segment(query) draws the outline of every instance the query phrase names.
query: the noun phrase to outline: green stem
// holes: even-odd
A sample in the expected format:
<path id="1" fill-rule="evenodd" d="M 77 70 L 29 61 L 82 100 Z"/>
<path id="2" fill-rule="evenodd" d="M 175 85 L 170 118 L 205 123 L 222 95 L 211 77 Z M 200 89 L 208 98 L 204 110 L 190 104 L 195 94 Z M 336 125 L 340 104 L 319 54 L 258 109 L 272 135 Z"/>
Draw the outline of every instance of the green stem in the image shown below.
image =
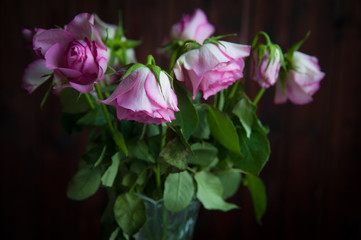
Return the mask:
<path id="1" fill-rule="evenodd" d="M 253 104 L 256 105 L 257 105 L 257 104 L 261 98 L 264 93 L 266 89 L 265 88 L 261 88 L 256 97 L 253 101 Z"/>
<path id="2" fill-rule="evenodd" d="M 116 144 L 119 148 L 119 150 L 123 151 L 126 154 L 124 155 L 128 155 L 128 151 L 122 134 L 114 128 L 114 127 L 110 118 L 110 116 L 107 108 L 105 104 L 101 103 L 100 105 L 101 105 L 102 110 L 105 117 L 110 131 Z M 99 86 L 98 84 L 94 84 L 97 95 L 100 100 L 104 100 L 104 99 Z"/>
<path id="3" fill-rule="evenodd" d="M 84 94 L 87 101 L 91 109 L 94 110 L 95 108 L 94 104 L 89 94 Z"/>
<path id="4" fill-rule="evenodd" d="M 240 80 L 237 80 L 233 86 L 232 87 L 230 94 L 228 95 L 228 99 L 229 99 L 233 98 L 236 93 L 236 92 L 238 88 L 238 86 L 240 82 Z"/>
<path id="5" fill-rule="evenodd" d="M 110 116 L 105 104 L 101 103 L 101 106 L 105 117 L 110 131 L 114 136 L 115 134 L 115 130 L 110 118 Z M 98 84 L 94 84 L 98 98 L 101 100 L 105 100 L 104 99 L 99 86 Z"/>

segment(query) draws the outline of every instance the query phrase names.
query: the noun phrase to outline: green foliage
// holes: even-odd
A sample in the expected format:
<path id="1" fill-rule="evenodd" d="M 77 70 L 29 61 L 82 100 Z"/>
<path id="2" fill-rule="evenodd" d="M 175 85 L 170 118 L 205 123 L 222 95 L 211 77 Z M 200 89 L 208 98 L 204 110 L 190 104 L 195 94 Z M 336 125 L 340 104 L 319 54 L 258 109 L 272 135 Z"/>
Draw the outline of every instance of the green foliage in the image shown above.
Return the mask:
<path id="1" fill-rule="evenodd" d="M 223 193 L 222 195 L 223 199 L 227 199 L 235 194 L 239 188 L 240 185 L 242 180 L 242 176 L 240 172 L 235 171 L 231 169 L 224 171 L 217 172 L 216 175 L 219 178 L 223 188 Z"/>
<path id="2" fill-rule="evenodd" d="M 245 178 L 244 183 L 248 188 L 251 194 L 253 201 L 254 209 L 256 217 L 258 223 L 261 223 L 261 219 L 265 212 L 266 211 L 267 203 L 266 193 L 264 185 L 261 179 L 258 177 L 251 174 L 247 174 Z"/>
<path id="3" fill-rule="evenodd" d="M 114 205 L 114 213 L 115 219 L 119 226 L 123 231 L 125 233 L 131 236 L 138 232 L 145 222 L 146 219 L 145 208 L 143 201 L 135 195 L 131 193 L 125 193 L 119 195 L 116 199 Z"/>
<path id="4" fill-rule="evenodd" d="M 112 162 L 111 164 L 104 173 L 101 178 L 102 183 L 104 186 L 111 187 L 113 186 L 113 183 L 118 172 L 119 165 L 120 159 L 120 155 L 121 154 L 117 153 L 112 157 Z"/>
<path id="5" fill-rule="evenodd" d="M 205 208 L 211 210 L 219 210 L 226 211 L 237 208 L 239 207 L 234 204 L 228 203 L 223 200 L 223 189 L 222 184 L 219 178 L 215 175 L 209 172 L 203 171 L 196 173 L 194 177 L 197 183 L 197 197 Z"/>
<path id="6" fill-rule="evenodd" d="M 202 166 L 207 166 L 211 164 L 217 157 L 218 149 L 210 143 L 206 142 L 202 143 L 198 142 L 192 145 L 191 144 L 191 148 L 193 153 L 189 155 L 189 162 L 190 164 L 194 164 Z"/>
<path id="7" fill-rule="evenodd" d="M 270 153 L 270 145 L 267 136 L 268 130 L 262 126 L 261 121 L 255 120 L 252 126 L 252 133 L 249 139 L 243 129 L 239 129 L 238 133 L 240 140 L 240 145 L 242 153 L 242 156 L 233 158 L 235 165 L 239 168 L 246 172 L 251 173 L 255 175 L 258 175 L 268 160 Z"/>
<path id="8" fill-rule="evenodd" d="M 90 108 L 88 103 L 84 95 L 78 92 L 72 88 L 66 88 L 61 91 L 60 96 L 61 101 L 63 108 L 63 112 L 73 114 L 79 113 L 83 113 L 87 111 L 89 111 Z"/>
<path id="9" fill-rule="evenodd" d="M 165 181 L 164 196 L 163 195 L 164 200 L 164 204 L 167 209 L 172 212 L 178 212 L 184 209 L 189 205 L 192 200 L 194 195 L 195 189 L 192 177 L 187 171 L 185 171 L 178 173 L 173 173 L 169 174 Z"/>
<path id="10" fill-rule="evenodd" d="M 232 112 L 234 114 L 237 116 L 244 129 L 246 132 L 247 137 L 250 138 L 252 131 L 252 127 L 254 119 L 255 109 L 255 107 L 248 99 L 242 98 L 235 106 Z"/>
<path id="11" fill-rule="evenodd" d="M 208 113 L 207 117 L 211 132 L 212 135 L 218 142 L 231 151 L 235 152 L 240 154 L 241 152 L 239 144 L 239 140 L 237 134 L 237 132 L 232 122 L 226 114 L 213 107 L 214 106 L 207 105 L 208 107 Z"/>
<path id="12" fill-rule="evenodd" d="M 207 120 L 207 116 L 208 110 L 207 106 L 203 105 L 196 105 L 195 108 L 197 112 L 198 117 L 198 121 L 199 120 L 195 130 L 194 131 L 193 136 L 202 139 L 209 139 L 210 133 L 210 128 Z"/>
<path id="13" fill-rule="evenodd" d="M 82 200 L 87 198 L 93 195 L 98 189 L 100 185 L 101 179 L 101 172 L 99 168 L 93 168 L 87 165 L 83 168 L 82 168 L 75 174 L 70 182 L 67 192 L 67 196 L 72 199 L 75 200 Z"/>
<path id="14" fill-rule="evenodd" d="M 178 107 L 181 111 L 175 112 L 175 117 L 177 118 L 171 122 L 174 124 L 180 126 L 183 132 L 184 137 L 188 140 L 197 127 L 198 121 L 197 111 L 195 110 L 194 106 L 190 100 L 188 95 L 185 89 L 178 84 L 174 84 L 175 88 L 175 92 L 177 96 L 178 100 Z"/>
<path id="15" fill-rule="evenodd" d="M 175 139 L 170 140 L 161 151 L 159 155 L 160 160 L 169 164 L 170 165 L 175 167 L 181 170 L 185 170 L 187 166 L 188 158 L 188 153 L 183 144 L 181 144 L 177 138 L 173 138 Z"/>

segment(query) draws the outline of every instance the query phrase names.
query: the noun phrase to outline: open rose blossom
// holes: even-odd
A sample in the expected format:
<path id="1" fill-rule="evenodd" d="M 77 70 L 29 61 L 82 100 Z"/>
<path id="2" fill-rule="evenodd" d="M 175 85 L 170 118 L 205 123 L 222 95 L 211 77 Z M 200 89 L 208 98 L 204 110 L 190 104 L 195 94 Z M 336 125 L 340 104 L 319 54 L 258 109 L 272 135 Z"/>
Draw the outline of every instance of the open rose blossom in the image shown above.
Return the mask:
<path id="1" fill-rule="evenodd" d="M 94 16 L 87 13 L 83 13 L 78 15 L 67 25 L 62 29 L 55 29 L 43 30 L 33 35 L 33 48 L 40 58 L 29 65 L 25 71 L 23 79 L 23 87 L 30 92 L 34 91 L 44 80 L 44 75 L 49 74 L 49 70 L 53 70 L 55 87 L 60 88 L 69 86 L 83 93 L 88 93 L 94 88 L 93 84 L 103 78 L 105 72 L 107 68 L 108 59 L 107 54 L 107 49 L 102 41 L 98 30 L 94 24 Z M 38 78 L 38 82 L 34 79 Z"/>
<path id="2" fill-rule="evenodd" d="M 273 57 L 269 58 L 269 51 L 265 51 L 262 57 L 262 59 L 259 59 L 259 50 L 257 50 L 252 53 L 251 62 L 251 68 L 250 77 L 255 81 L 263 88 L 267 88 L 274 85 L 276 83 L 278 76 L 280 68 L 280 52 L 276 47 Z"/>
<path id="3" fill-rule="evenodd" d="M 160 86 L 152 71 L 146 66 L 137 69 L 123 79 L 110 97 L 102 102 L 105 104 L 115 106 L 117 110 L 117 117 L 121 120 L 134 120 L 139 122 L 160 124 L 161 123 L 170 122 L 175 118 L 174 111 L 179 111 L 177 104 L 177 98 L 171 86 L 169 77 L 161 70 L 159 78 Z"/>
<path id="4" fill-rule="evenodd" d="M 176 77 L 180 81 L 184 81 L 186 88 L 190 89 L 193 93 L 193 98 L 194 100 L 199 90 L 202 90 L 204 99 L 207 99 L 209 96 L 214 95 L 221 90 L 226 88 L 234 83 L 238 79 L 243 78 L 244 58 L 250 55 L 250 46 L 221 41 L 220 44 L 209 43 L 202 45 L 199 49 L 195 49 L 187 52 L 179 57 L 173 69 Z"/>
<path id="5" fill-rule="evenodd" d="M 209 37 L 213 34 L 215 30 L 214 26 L 209 23 L 205 14 L 201 9 L 196 9 L 192 16 L 188 15 L 184 15 L 181 21 L 172 26 L 171 33 L 171 37 L 175 39 L 186 40 L 194 40 L 202 44 L 204 40 Z"/>
<path id="6" fill-rule="evenodd" d="M 320 81 L 325 77 L 325 73 L 321 72 L 318 64 L 318 60 L 316 57 L 310 56 L 300 52 L 296 51 L 293 56 L 292 63 L 295 69 L 288 72 L 285 78 L 285 89 L 279 81 L 277 82 L 276 86 L 275 103 L 277 104 L 286 102 L 287 98 L 292 102 L 296 104 L 306 104 L 312 101 L 312 95 L 318 90 L 320 86 Z"/>

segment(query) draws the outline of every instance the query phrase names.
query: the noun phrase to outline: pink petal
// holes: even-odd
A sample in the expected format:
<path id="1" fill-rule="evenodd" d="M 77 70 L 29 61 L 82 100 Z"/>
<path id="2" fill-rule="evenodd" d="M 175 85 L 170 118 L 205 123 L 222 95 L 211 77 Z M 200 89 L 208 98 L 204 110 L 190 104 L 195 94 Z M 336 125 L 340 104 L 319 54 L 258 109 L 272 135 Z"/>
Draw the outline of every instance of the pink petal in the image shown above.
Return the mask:
<path id="1" fill-rule="evenodd" d="M 280 81 L 277 81 L 275 85 L 276 88 L 274 102 L 276 104 L 282 104 L 286 102 L 287 100 L 287 98 L 286 89 L 283 89 L 282 85 Z"/>
<path id="2" fill-rule="evenodd" d="M 224 41 L 220 41 L 221 45 L 219 46 L 220 50 L 221 51 L 230 59 L 239 59 L 247 57 L 250 55 L 251 46 L 249 45 L 236 44 L 234 43 Z"/>
<path id="3" fill-rule="evenodd" d="M 54 69 L 65 66 L 65 59 L 66 53 L 64 48 L 61 44 L 57 43 L 48 49 L 48 50 L 45 55 L 46 65 L 46 67 L 50 69 Z"/>
<path id="4" fill-rule="evenodd" d="M 64 49 L 67 49 L 69 43 L 75 40 L 73 36 L 68 32 L 60 29 L 49 29 L 38 34 L 34 35 L 33 43 L 34 47 L 34 50 L 40 50 L 44 57 L 49 48 L 53 46 L 54 44 L 58 43 L 63 46 Z"/>
<path id="5" fill-rule="evenodd" d="M 69 85 L 73 88 L 82 93 L 87 94 L 85 93 L 90 93 L 94 88 L 94 84 L 84 85 L 77 84 L 73 82 L 69 82 Z"/>
<path id="6" fill-rule="evenodd" d="M 286 76 L 286 85 L 287 93 L 288 97 L 293 103 L 303 105 L 301 104 L 306 104 L 312 101 L 312 97 L 305 92 L 299 85 L 297 85 L 293 79 L 295 79 L 290 75 L 292 75 L 292 71 L 287 78 Z"/>
<path id="7" fill-rule="evenodd" d="M 88 13 L 81 13 L 76 16 L 69 24 L 65 26 L 65 30 L 70 32 L 77 40 L 83 40 L 87 38 L 91 41 L 94 41 L 98 43 L 100 47 L 105 48 L 107 48 L 106 47 L 102 41 L 98 30 L 94 25 L 94 16 Z"/>
<path id="8" fill-rule="evenodd" d="M 47 80 L 49 79 L 49 76 L 46 76 L 52 73 L 53 71 L 46 68 L 45 64 L 45 60 L 41 59 L 39 59 L 29 64 L 25 69 L 23 77 L 22 86 L 24 88 L 30 93 L 31 93 Z"/>

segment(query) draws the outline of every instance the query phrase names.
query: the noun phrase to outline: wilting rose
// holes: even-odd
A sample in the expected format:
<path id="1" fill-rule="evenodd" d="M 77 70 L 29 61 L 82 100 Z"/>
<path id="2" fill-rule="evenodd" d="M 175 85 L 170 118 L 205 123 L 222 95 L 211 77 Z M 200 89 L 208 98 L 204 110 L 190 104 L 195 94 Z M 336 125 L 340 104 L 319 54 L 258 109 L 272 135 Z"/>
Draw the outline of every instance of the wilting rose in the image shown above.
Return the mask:
<path id="1" fill-rule="evenodd" d="M 286 102 L 287 98 L 292 102 L 296 104 L 306 104 L 312 101 L 312 95 L 318 90 L 320 86 L 320 81 L 325 77 L 325 73 L 321 72 L 318 64 L 318 60 L 316 57 L 310 56 L 300 52 L 296 51 L 293 56 L 292 63 L 295 69 L 291 70 L 286 74 L 285 81 L 285 86 L 283 87 L 281 82 L 278 81 L 276 85 L 275 103 L 277 104 Z"/>
<path id="2" fill-rule="evenodd" d="M 280 68 L 280 51 L 276 48 L 273 56 L 271 58 L 269 55 L 269 51 L 265 51 L 262 57 L 262 59 L 259 59 L 259 49 L 255 50 L 252 54 L 251 61 L 251 69 L 250 78 L 257 82 L 262 88 L 267 88 L 274 85 L 276 83 L 278 76 Z"/>
<path id="3" fill-rule="evenodd" d="M 177 98 L 171 86 L 169 77 L 165 73 L 161 72 L 159 78 L 160 86 L 152 71 L 147 67 L 144 66 L 135 70 L 121 81 L 117 88 L 108 99 L 101 101 L 105 104 L 115 106 L 117 110 L 117 117 L 121 120 L 134 120 L 139 122 L 160 124 L 161 123 L 170 122 L 175 118 L 174 111 L 179 111 L 177 104 Z"/>
<path id="4" fill-rule="evenodd" d="M 24 74 L 23 82 L 23 86 L 30 92 L 34 91 L 39 84 L 34 81 L 34 75 L 42 76 L 49 73 L 49 70 L 53 70 L 55 86 L 59 88 L 70 86 L 82 93 L 88 93 L 94 88 L 93 84 L 103 78 L 105 72 L 107 68 L 108 59 L 106 47 L 102 41 L 98 30 L 94 24 L 94 15 L 83 13 L 78 15 L 67 25 L 63 29 L 52 29 L 36 32 L 33 37 L 33 45 L 34 51 L 38 54 L 41 59 L 36 61 L 36 64 L 30 64 Z M 43 74 L 39 71 L 46 70 Z"/>
<path id="5" fill-rule="evenodd" d="M 185 82 L 185 86 L 193 92 L 193 99 L 195 98 L 199 90 L 202 90 L 204 99 L 207 99 L 209 96 L 214 95 L 221 90 L 226 88 L 237 80 L 243 77 L 244 62 L 244 58 L 250 55 L 250 46 L 221 41 L 220 44 L 208 43 L 203 45 L 198 49 L 191 50 L 179 57 L 173 69 L 177 80 Z"/>
<path id="6" fill-rule="evenodd" d="M 215 30 L 214 26 L 209 23 L 205 14 L 201 9 L 196 9 L 192 16 L 188 15 L 184 15 L 181 21 L 172 26 L 171 33 L 171 37 L 175 39 L 186 40 L 194 40 L 202 44 L 204 40 L 209 37 L 213 34 Z"/>

